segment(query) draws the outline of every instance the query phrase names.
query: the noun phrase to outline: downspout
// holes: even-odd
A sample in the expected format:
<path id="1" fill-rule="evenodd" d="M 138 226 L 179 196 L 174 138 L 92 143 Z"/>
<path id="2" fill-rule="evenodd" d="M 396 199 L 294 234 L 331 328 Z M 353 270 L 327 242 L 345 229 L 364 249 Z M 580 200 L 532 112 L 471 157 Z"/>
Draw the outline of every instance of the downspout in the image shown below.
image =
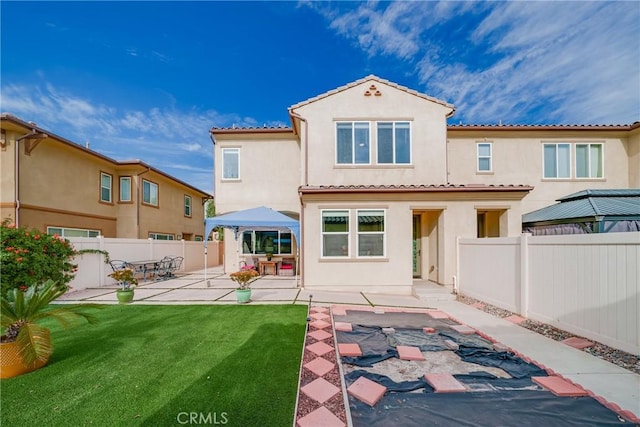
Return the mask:
<path id="1" fill-rule="evenodd" d="M 303 185 L 307 187 L 309 182 L 308 173 L 308 123 L 306 119 L 289 109 L 290 116 L 298 119 L 302 122 L 304 122 L 304 160 L 303 165 L 304 169 L 303 178 Z M 300 287 L 304 288 L 305 281 L 304 278 L 305 273 L 304 264 L 304 250 L 298 241 L 300 254 L 298 270 L 300 273 Z M 304 205 L 302 199 L 302 195 L 299 191 L 300 205 L 300 240 L 304 242 Z M 291 121 L 295 128 L 295 122 Z"/>
<path id="2" fill-rule="evenodd" d="M 150 171 L 150 167 L 147 167 L 147 170 L 141 172 L 136 175 L 137 192 L 136 211 L 136 238 L 140 239 L 140 208 L 142 197 L 142 187 L 140 181 L 140 176 Z"/>
<path id="3" fill-rule="evenodd" d="M 19 170 L 19 139 L 15 139 L 15 176 L 14 183 L 15 187 L 14 191 L 15 201 L 15 224 L 17 228 L 19 225 L 19 212 L 20 208 L 19 189 L 19 179 L 20 175 Z"/>
<path id="4" fill-rule="evenodd" d="M 215 200 L 215 148 L 216 142 L 212 131 L 210 129 L 209 134 L 210 138 L 214 147 L 213 158 L 213 168 L 214 172 L 213 181 L 213 195 Z"/>

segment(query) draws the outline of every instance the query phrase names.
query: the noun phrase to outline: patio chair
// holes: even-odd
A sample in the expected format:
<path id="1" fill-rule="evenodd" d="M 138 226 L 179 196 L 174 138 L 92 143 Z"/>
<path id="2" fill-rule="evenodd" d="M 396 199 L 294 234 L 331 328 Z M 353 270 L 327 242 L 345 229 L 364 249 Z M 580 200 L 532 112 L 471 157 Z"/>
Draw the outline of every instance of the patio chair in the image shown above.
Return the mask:
<path id="1" fill-rule="evenodd" d="M 256 260 L 253 257 L 249 256 L 244 258 L 245 259 L 239 262 L 239 267 L 242 268 L 240 269 L 249 267 L 257 270 L 257 264 Z"/>
<path id="2" fill-rule="evenodd" d="M 170 271 L 170 275 L 171 277 L 175 277 L 174 273 L 180 269 L 183 261 L 185 257 L 179 256 L 177 257 L 173 257 L 171 261 Z"/>
<path id="3" fill-rule="evenodd" d="M 295 259 L 291 258 L 284 258 L 282 261 L 278 270 L 278 275 L 281 276 L 295 276 Z"/>
<path id="4" fill-rule="evenodd" d="M 126 268 L 131 268 L 127 262 L 122 260 L 110 260 L 109 263 L 111 267 L 114 272 L 117 271 L 122 270 Z"/>
<path id="5" fill-rule="evenodd" d="M 158 264 L 156 274 L 156 280 L 168 280 L 171 276 L 171 272 L 172 258 L 166 255 Z"/>

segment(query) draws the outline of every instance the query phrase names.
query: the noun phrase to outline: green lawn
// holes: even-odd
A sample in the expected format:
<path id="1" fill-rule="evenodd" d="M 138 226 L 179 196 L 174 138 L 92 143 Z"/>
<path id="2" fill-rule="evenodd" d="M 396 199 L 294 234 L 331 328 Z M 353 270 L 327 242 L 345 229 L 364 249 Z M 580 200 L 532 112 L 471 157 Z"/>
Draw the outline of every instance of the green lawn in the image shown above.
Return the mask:
<path id="1" fill-rule="evenodd" d="M 48 365 L 40 370 L 15 378 L 0 381 L 1 426 L 154 426 L 193 425 L 262 426 L 292 426 L 299 370 L 305 328 L 307 307 L 290 305 L 240 306 L 143 306 L 115 305 L 96 312 L 101 322 L 95 325 L 81 324 L 66 330 L 51 324 L 54 353 Z"/>

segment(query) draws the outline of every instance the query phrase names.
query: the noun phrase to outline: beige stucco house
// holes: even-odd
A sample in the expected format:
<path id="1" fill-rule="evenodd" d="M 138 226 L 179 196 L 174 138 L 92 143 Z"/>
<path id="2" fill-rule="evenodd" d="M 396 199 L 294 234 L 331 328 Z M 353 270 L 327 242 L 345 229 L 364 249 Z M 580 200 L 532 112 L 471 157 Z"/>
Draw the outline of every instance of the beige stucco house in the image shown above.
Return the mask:
<path id="1" fill-rule="evenodd" d="M 199 240 L 203 240 L 204 202 L 212 196 L 139 160 L 116 161 L 4 112 L 0 117 L 1 130 L 0 149 L 0 216 L 26 226 L 69 237 L 90 237 L 100 235 L 107 237 Z"/>
<path id="2" fill-rule="evenodd" d="M 454 113 L 453 105 L 372 75 L 289 107 L 292 127 L 270 128 L 211 128 L 214 145 L 216 210 L 220 214 L 261 206 L 299 215 L 301 234 L 299 269 L 302 285 L 308 289 L 345 290 L 410 294 L 415 280 L 427 280 L 450 287 L 457 278 L 457 237 L 519 236 L 523 214 L 554 203 L 557 198 L 583 189 L 640 187 L 640 124 L 612 126 L 446 125 Z M 242 235 L 242 245 L 231 236 L 224 241 L 226 254 L 258 255 L 265 252 L 260 241 L 265 231 L 247 232 Z M 226 271 L 238 269 L 238 256 L 225 258 Z M 296 251 L 297 245 L 285 246 L 285 256 Z M 286 241 L 291 236 L 273 235 Z"/>

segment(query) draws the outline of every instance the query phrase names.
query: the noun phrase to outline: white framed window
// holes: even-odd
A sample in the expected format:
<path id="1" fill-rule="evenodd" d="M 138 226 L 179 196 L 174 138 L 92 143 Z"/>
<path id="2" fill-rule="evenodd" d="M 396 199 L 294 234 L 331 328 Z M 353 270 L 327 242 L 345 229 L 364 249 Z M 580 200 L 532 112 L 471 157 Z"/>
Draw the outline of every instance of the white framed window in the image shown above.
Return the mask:
<path id="1" fill-rule="evenodd" d="M 189 217 L 191 217 L 191 210 L 192 200 L 191 196 L 187 195 L 185 195 L 184 198 L 184 216 Z"/>
<path id="2" fill-rule="evenodd" d="M 58 235 L 65 238 L 74 237 L 96 237 L 100 235 L 100 233 L 98 230 L 84 229 L 71 228 L 59 227 L 47 227 L 47 235 Z"/>
<path id="3" fill-rule="evenodd" d="M 358 257 L 385 257 L 385 214 L 384 210 L 378 209 L 368 209 L 366 210 L 357 210 L 357 251 Z"/>
<path id="4" fill-rule="evenodd" d="M 544 178 L 570 178 L 571 165 L 570 144 L 568 143 L 545 143 L 543 146 L 543 165 L 544 169 L 543 174 Z"/>
<path id="5" fill-rule="evenodd" d="M 131 177 L 120 177 L 119 181 L 120 185 L 119 184 L 120 194 L 120 202 L 130 202 L 132 201 L 131 192 Z"/>
<path id="6" fill-rule="evenodd" d="M 292 236 L 291 232 L 275 230 L 248 230 L 243 232 L 242 238 L 243 254 L 264 254 L 268 253 L 275 254 L 292 254 Z"/>
<path id="7" fill-rule="evenodd" d="M 101 172 L 100 177 L 100 201 L 107 203 L 112 203 L 112 183 L 113 179 L 111 175 L 107 173 Z"/>
<path id="8" fill-rule="evenodd" d="M 336 122 L 336 164 L 370 164 L 370 122 Z"/>
<path id="9" fill-rule="evenodd" d="M 175 240 L 175 235 L 173 234 L 159 233 L 149 233 L 149 238 L 157 240 Z"/>
<path id="10" fill-rule="evenodd" d="M 599 143 L 579 143 L 575 145 L 575 178 L 603 178 L 603 144 Z"/>
<path id="11" fill-rule="evenodd" d="M 481 143 L 477 143 L 477 172 L 492 172 L 492 143 L 483 142 Z"/>
<path id="12" fill-rule="evenodd" d="M 143 203 L 155 206 L 158 206 L 158 185 L 150 181 L 143 180 Z"/>
<path id="13" fill-rule="evenodd" d="M 410 122 L 401 121 L 403 122 L 377 122 L 377 164 L 411 164 L 411 129 Z"/>
<path id="14" fill-rule="evenodd" d="M 240 148 L 222 148 L 222 180 L 236 180 L 240 179 L 239 171 L 240 169 Z"/>
<path id="15" fill-rule="evenodd" d="M 349 223 L 350 210 L 324 210 L 321 212 L 322 222 L 322 257 L 348 257 L 350 244 L 349 241 L 350 230 Z"/>

